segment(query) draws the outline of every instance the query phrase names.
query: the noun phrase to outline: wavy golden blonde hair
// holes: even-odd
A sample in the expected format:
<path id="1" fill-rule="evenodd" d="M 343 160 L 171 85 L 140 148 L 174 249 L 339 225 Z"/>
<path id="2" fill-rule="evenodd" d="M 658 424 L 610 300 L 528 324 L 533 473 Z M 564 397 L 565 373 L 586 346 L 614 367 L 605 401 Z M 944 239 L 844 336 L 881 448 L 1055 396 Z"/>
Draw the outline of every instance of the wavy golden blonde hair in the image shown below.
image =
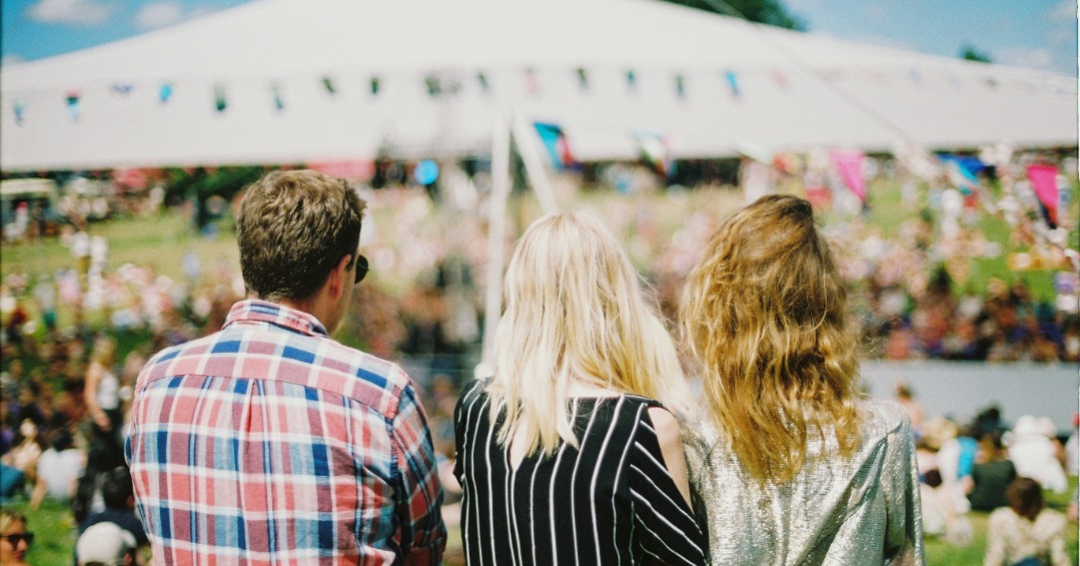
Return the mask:
<path id="1" fill-rule="evenodd" d="M 679 310 L 684 341 L 700 365 L 708 414 L 748 472 L 762 482 L 784 483 L 792 479 L 806 463 L 809 435 L 835 436 L 842 456 L 851 456 L 859 447 L 857 340 L 846 320 L 846 293 L 828 245 L 816 229 L 810 203 L 790 195 L 770 195 L 759 199 L 730 218 L 710 240 L 701 261 L 689 276 Z"/>
<path id="2" fill-rule="evenodd" d="M 655 399 L 677 414 L 687 414 L 690 395 L 672 338 L 657 313 L 656 306 L 645 301 L 640 279 L 620 245 L 596 215 L 583 212 L 559 212 L 542 217 L 531 225 L 518 243 L 507 269 L 504 285 L 505 308 L 493 344 L 494 377 L 487 390 L 492 398 L 491 419 L 504 418 L 498 430 L 498 442 L 506 448 L 520 426 L 526 454 L 554 452 L 562 442 L 579 445 L 570 420 L 570 386 L 573 381 Z"/>

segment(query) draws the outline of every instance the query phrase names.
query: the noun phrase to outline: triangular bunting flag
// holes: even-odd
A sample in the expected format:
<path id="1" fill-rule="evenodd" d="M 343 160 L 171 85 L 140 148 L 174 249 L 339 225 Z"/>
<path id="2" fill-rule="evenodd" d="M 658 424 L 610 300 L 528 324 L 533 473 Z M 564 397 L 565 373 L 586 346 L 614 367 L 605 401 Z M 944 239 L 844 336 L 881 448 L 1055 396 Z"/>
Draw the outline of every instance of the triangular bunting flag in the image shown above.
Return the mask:
<path id="1" fill-rule="evenodd" d="M 729 70 L 725 72 L 725 77 L 728 83 L 733 97 L 739 98 L 740 94 L 737 75 L 734 71 Z"/>
<path id="2" fill-rule="evenodd" d="M 634 137 L 639 144 L 639 154 L 644 162 L 657 174 L 669 179 L 676 171 L 676 166 L 672 154 L 669 137 L 650 132 L 635 132 Z"/>
<path id="3" fill-rule="evenodd" d="M 568 169 L 577 166 L 577 161 L 573 155 L 566 137 L 560 126 L 550 123 L 534 122 L 534 126 L 551 160 L 553 167 L 558 170 Z"/>
<path id="4" fill-rule="evenodd" d="M 14 118 L 17 125 L 22 126 L 25 118 L 25 103 L 21 100 L 15 100 L 13 104 L 13 108 Z"/>
<path id="5" fill-rule="evenodd" d="M 66 103 L 70 119 L 77 122 L 81 116 L 80 99 L 80 93 L 76 91 L 71 91 L 66 96 Z"/>
<path id="6" fill-rule="evenodd" d="M 159 101 L 163 104 L 168 102 L 171 97 L 173 93 L 173 87 L 171 83 L 162 83 L 159 88 Z"/>
<path id="7" fill-rule="evenodd" d="M 1056 166 L 1045 164 L 1033 164 L 1027 166 L 1027 176 L 1043 209 L 1043 213 L 1052 228 L 1056 228 L 1058 223 L 1058 208 L 1059 192 L 1057 184 L 1058 173 Z"/>
<path id="8" fill-rule="evenodd" d="M 861 150 L 833 150 L 831 154 L 833 162 L 845 185 L 862 201 L 866 202 L 866 180 L 863 171 L 865 155 Z"/>

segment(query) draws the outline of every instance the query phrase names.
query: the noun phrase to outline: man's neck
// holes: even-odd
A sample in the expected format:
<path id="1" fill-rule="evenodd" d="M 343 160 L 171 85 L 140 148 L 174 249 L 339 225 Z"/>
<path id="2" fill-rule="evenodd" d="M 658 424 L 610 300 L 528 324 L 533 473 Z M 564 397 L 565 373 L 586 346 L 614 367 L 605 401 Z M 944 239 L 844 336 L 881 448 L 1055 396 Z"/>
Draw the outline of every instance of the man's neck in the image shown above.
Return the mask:
<path id="1" fill-rule="evenodd" d="M 291 309 L 309 314 L 317 319 L 329 332 L 330 330 L 327 324 L 329 317 L 329 312 L 325 305 L 325 301 L 319 301 L 318 296 L 308 300 L 298 301 L 287 299 L 282 299 L 270 301 Z"/>

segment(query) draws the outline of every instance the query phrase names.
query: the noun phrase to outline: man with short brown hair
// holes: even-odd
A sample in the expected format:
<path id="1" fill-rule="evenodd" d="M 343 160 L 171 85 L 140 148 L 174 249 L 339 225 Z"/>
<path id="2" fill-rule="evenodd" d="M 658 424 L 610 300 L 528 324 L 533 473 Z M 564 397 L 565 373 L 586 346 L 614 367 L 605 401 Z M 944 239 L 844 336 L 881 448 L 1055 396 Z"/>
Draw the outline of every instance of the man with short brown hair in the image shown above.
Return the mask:
<path id="1" fill-rule="evenodd" d="M 363 278 L 368 263 L 357 251 L 365 203 L 345 182 L 311 171 L 272 172 L 248 188 L 236 226 L 242 273 L 251 298 L 234 305 L 223 329 L 216 334 L 162 351 L 147 363 L 138 379 L 126 452 L 132 470 L 139 510 L 151 540 L 154 564 L 248 563 L 327 564 L 440 564 L 445 538 L 435 456 L 424 413 L 410 379 L 397 365 L 336 343 L 327 335 L 343 320 L 355 284 Z"/>

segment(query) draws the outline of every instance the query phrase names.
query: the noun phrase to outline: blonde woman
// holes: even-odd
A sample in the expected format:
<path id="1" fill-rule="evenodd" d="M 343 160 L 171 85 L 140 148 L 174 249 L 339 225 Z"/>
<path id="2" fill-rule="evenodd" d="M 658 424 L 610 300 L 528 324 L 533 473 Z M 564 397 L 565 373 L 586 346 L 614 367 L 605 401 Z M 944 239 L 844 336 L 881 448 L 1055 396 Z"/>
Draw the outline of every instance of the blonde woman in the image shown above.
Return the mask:
<path id="1" fill-rule="evenodd" d="M 467 561 L 470 565 L 639 564 L 648 559 L 671 565 L 704 564 L 704 535 L 693 517 L 679 427 L 671 411 L 685 412 L 689 397 L 673 342 L 652 307 L 644 300 L 639 279 L 624 252 L 600 220 L 588 213 L 564 212 L 540 218 L 527 230 L 517 246 L 507 270 L 504 289 L 506 305 L 494 342 L 494 377 L 473 383 L 462 395 L 455 413 L 457 452 L 454 472 L 463 487 L 462 532 Z"/>
<path id="2" fill-rule="evenodd" d="M 896 402 L 863 400 L 858 389 L 857 339 L 846 322 L 846 293 L 829 247 L 816 229 L 810 203 L 784 194 L 765 196 L 733 215 L 712 238 L 686 285 L 680 316 L 687 345 L 699 364 L 704 403 L 699 423 L 685 428 L 691 483 L 701 498 L 708 528 L 711 564 L 795 565 L 923 563 L 923 548 L 915 448 L 907 414 Z"/>

